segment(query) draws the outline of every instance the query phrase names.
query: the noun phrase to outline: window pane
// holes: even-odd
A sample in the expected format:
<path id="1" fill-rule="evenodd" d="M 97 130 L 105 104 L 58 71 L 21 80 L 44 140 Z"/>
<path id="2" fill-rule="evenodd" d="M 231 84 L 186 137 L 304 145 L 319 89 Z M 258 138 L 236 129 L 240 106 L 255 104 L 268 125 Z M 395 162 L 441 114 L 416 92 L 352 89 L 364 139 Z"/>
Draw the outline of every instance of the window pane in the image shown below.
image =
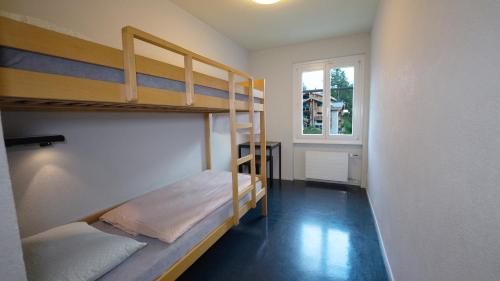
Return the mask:
<path id="1" fill-rule="evenodd" d="M 333 135 L 352 135 L 353 105 L 354 75 L 354 67 L 343 67 L 341 68 L 334 68 L 330 70 L 330 91 L 331 95 L 330 134 Z"/>
<path id="2" fill-rule="evenodd" d="M 315 71 L 303 72 L 301 77 L 302 85 L 302 110 L 303 116 L 302 121 L 302 131 L 304 135 L 322 135 L 323 121 L 323 85 L 324 77 L 323 70 L 319 70 Z"/>

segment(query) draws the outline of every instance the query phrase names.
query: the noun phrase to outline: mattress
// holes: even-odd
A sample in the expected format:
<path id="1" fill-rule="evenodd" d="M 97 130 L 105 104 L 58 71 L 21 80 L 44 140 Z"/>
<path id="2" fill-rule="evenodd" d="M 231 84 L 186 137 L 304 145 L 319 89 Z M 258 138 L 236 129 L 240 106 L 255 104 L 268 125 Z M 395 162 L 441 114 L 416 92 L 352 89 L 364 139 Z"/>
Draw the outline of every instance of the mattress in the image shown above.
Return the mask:
<path id="1" fill-rule="evenodd" d="M 123 281 L 141 281 L 154 280 L 157 278 L 187 253 L 210 233 L 225 221 L 232 216 L 232 200 L 229 200 L 217 209 L 195 225 L 181 236 L 172 244 L 168 244 L 159 240 L 140 235 L 135 237 L 128 234 L 104 222 L 100 221 L 91 224 L 98 229 L 105 232 L 132 238 L 138 241 L 147 243 L 147 246 L 138 251 L 118 266 L 97 280 L 102 281 L 120 280 Z M 240 200 L 240 206 L 251 199 L 251 194 L 248 194 Z M 257 191 L 261 190 L 261 182 L 257 182 Z"/>
<path id="2" fill-rule="evenodd" d="M 52 74 L 68 76 L 79 78 L 124 84 L 124 70 L 120 69 L 104 66 L 42 54 L 8 47 L 0 46 L 0 67 L 11 68 L 21 70 Z M 139 73 L 137 73 L 137 84 L 141 86 L 172 91 L 185 92 L 185 82 Z M 228 92 L 223 90 L 199 85 L 194 85 L 194 92 L 197 94 L 228 99 Z M 242 94 L 236 94 L 236 99 L 246 101 L 248 97 Z M 255 98 L 255 102 L 259 102 L 259 99 Z"/>
<path id="3" fill-rule="evenodd" d="M 140 234 L 161 240 L 167 243 L 172 243 L 194 225 L 228 201 L 232 200 L 232 174 L 225 171 L 206 170 L 187 178 L 147 193 L 131 200 L 109 211 L 100 217 L 100 220 L 107 222 L 128 233 L 135 235 Z M 251 176 L 240 174 L 238 178 L 238 185 L 241 190 L 251 184 Z"/>

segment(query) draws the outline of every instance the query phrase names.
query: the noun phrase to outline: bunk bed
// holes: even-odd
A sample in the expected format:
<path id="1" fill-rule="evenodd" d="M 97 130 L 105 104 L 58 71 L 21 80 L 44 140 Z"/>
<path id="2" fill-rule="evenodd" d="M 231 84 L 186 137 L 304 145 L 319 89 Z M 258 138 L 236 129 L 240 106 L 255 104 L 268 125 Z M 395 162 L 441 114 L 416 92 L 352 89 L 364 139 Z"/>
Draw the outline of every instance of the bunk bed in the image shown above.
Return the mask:
<path id="1" fill-rule="evenodd" d="M 162 270 L 161 274 L 154 274 L 158 280 L 174 280 L 178 277 L 233 226 L 238 224 L 241 217 L 260 202 L 263 216 L 267 215 L 266 156 L 261 157 L 261 173 L 257 176 L 255 166 L 255 112 L 259 115 L 259 140 L 261 147 L 265 147 L 266 138 L 265 127 L 265 80 L 255 80 L 248 74 L 192 52 L 153 35 L 129 26 L 122 28 L 123 50 L 113 48 L 61 33 L 0 16 L 0 110 L 73 111 L 197 112 L 203 114 L 205 122 L 206 168 L 211 170 L 211 113 L 229 113 L 231 144 L 231 170 L 228 174 L 231 191 L 231 200 L 194 226 L 177 240 L 188 240 L 181 252 L 177 246 L 176 256 L 169 256 L 169 261 L 152 265 Z M 179 67 L 135 54 L 134 40 L 139 40 L 184 56 L 184 67 Z M 193 61 L 197 61 L 227 72 L 228 81 L 193 71 Z M 103 214 L 123 204 L 123 202 L 82 219 L 97 228 L 111 233 L 120 231 L 98 220 Z M 238 159 L 237 144 L 237 130 L 249 130 L 250 153 Z M 243 187 L 239 181 L 238 166 L 250 162 L 250 174 Z M 250 120 L 246 123 L 236 123 L 236 112 L 247 112 Z M 156 253 L 168 252 L 166 244 L 155 248 Z M 163 242 L 149 239 L 148 243 L 155 245 Z M 243 82 L 237 82 L 237 77 L 242 78 Z"/>

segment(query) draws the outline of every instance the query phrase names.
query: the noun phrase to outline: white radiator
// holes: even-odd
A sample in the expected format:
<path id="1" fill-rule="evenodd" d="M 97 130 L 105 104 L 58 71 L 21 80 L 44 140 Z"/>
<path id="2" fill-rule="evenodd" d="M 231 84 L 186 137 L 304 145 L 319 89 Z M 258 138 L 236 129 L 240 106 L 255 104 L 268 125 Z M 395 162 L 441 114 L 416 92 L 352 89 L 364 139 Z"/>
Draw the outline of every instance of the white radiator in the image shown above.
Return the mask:
<path id="1" fill-rule="evenodd" d="M 314 151 L 306 151 L 305 156 L 305 175 L 307 179 L 313 179 L 320 180 L 331 181 L 348 182 L 348 164 L 349 154 L 346 152 L 336 152 Z"/>

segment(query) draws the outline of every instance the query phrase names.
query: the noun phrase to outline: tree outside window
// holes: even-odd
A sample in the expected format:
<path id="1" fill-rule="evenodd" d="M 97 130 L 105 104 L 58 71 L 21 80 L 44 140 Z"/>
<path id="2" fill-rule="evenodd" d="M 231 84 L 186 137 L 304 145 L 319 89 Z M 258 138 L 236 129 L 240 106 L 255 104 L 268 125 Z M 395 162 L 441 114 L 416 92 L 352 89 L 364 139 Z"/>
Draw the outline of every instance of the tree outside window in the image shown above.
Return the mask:
<path id="1" fill-rule="evenodd" d="M 331 123 L 330 134 L 337 134 L 352 135 L 352 123 L 353 103 L 354 67 L 346 67 L 344 68 L 335 68 L 330 70 L 330 93 L 332 98 Z"/>

